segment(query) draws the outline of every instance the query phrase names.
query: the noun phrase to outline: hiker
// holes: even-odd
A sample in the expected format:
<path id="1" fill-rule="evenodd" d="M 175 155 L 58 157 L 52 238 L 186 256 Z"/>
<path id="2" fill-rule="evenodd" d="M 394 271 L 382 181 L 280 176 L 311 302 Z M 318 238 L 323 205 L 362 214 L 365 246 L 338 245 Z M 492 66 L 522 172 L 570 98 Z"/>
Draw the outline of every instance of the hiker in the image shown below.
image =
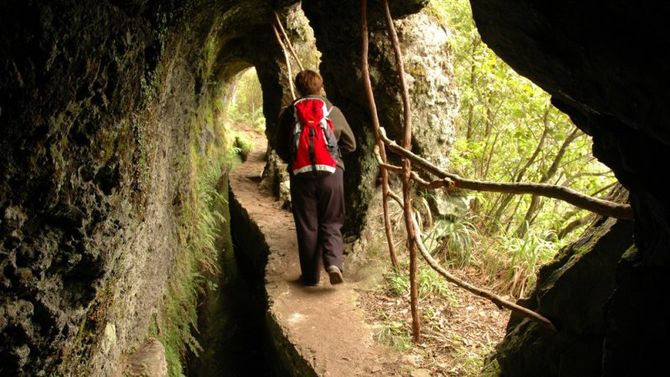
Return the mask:
<path id="1" fill-rule="evenodd" d="M 321 262 L 328 273 L 331 285 L 343 283 L 343 240 L 341 230 L 345 214 L 343 183 L 344 166 L 340 154 L 354 151 L 356 147 L 354 135 L 341 111 L 330 103 L 323 95 L 323 80 L 319 74 L 311 70 L 303 70 L 296 75 L 295 85 L 301 97 L 281 111 L 276 149 L 279 156 L 289 164 L 292 209 L 297 233 L 301 274 L 300 281 L 303 285 L 312 286 L 319 285 Z"/>

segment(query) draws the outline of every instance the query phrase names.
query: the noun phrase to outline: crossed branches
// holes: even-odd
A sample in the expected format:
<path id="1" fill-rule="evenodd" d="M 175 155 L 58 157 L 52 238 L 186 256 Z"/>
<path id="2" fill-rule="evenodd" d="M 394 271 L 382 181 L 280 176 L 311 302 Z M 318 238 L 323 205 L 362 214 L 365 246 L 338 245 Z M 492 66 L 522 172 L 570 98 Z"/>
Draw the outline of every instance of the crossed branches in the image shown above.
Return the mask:
<path id="1" fill-rule="evenodd" d="M 415 183 L 430 189 L 444 188 L 449 189 L 458 188 L 479 191 L 503 192 L 517 194 L 533 194 L 562 200 L 600 215 L 630 220 L 634 218 L 632 208 L 628 205 L 604 200 L 589 196 L 566 187 L 534 183 L 504 183 L 467 179 L 441 169 L 422 157 L 411 152 L 411 116 L 409 94 L 405 81 L 401 50 L 389 10 L 388 0 L 382 0 L 388 34 L 394 49 L 397 70 L 400 78 L 403 106 L 403 140 L 401 145 L 388 138 L 384 129 L 380 125 L 369 73 L 368 53 L 369 47 L 367 17 L 367 0 L 361 0 L 361 38 L 362 43 L 361 58 L 362 75 L 376 141 L 375 153 L 381 172 L 385 231 L 393 268 L 398 269 L 388 211 L 388 200 L 393 199 L 403 208 L 407 237 L 407 245 L 410 261 L 410 292 L 413 338 L 416 343 L 420 340 L 420 317 L 418 313 L 418 287 L 416 275 L 416 247 L 428 265 L 449 281 L 473 293 L 491 301 L 500 307 L 505 307 L 521 315 L 537 322 L 544 327 L 553 331 L 558 331 L 551 321 L 538 313 L 508 301 L 490 292 L 472 285 L 452 275 L 431 256 L 421 239 L 421 230 L 417 223 L 411 201 L 411 184 Z M 390 190 L 388 183 L 388 172 L 400 175 L 403 185 L 403 194 L 402 199 Z M 402 157 L 402 166 L 391 165 L 388 161 L 386 149 Z M 437 178 L 431 181 L 425 180 L 412 170 L 412 163 L 424 172 Z"/>
<path id="2" fill-rule="evenodd" d="M 410 262 L 410 298 L 413 338 L 415 342 L 420 341 L 420 318 L 418 309 L 417 248 L 427 264 L 447 280 L 481 297 L 488 299 L 500 307 L 504 307 L 537 322 L 544 327 L 553 331 L 558 331 L 551 321 L 538 313 L 504 299 L 486 290 L 479 288 L 452 275 L 433 258 L 421 239 L 421 230 L 417 222 L 411 202 L 411 190 L 413 182 L 429 189 L 443 188 L 448 190 L 456 188 L 478 191 L 501 192 L 515 194 L 530 194 L 549 197 L 565 201 L 579 208 L 585 209 L 600 215 L 630 220 L 634 219 L 632 208 L 628 205 L 604 200 L 583 194 L 567 187 L 538 183 L 525 183 L 521 182 L 505 183 L 468 179 L 441 169 L 422 157 L 413 153 L 411 149 L 412 130 L 409 91 L 406 83 L 401 49 L 390 12 L 387 0 L 382 0 L 387 30 L 393 47 L 402 92 L 403 114 L 403 139 L 401 145 L 387 137 L 385 130 L 380 124 L 370 78 L 368 58 L 369 46 L 367 18 L 367 0 L 361 0 L 361 58 L 362 76 L 376 142 L 374 153 L 380 168 L 382 183 L 382 197 L 384 224 L 390 259 L 394 269 L 398 270 L 399 266 L 394 246 L 388 203 L 389 199 L 396 201 L 403 209 L 405 226 L 407 231 L 407 246 Z M 291 70 L 289 50 L 302 70 L 302 65 L 291 43 L 278 15 L 274 14 L 273 30 L 286 59 L 291 92 L 295 99 L 295 95 L 291 79 Z M 399 175 L 402 181 L 402 198 L 389 188 L 389 172 Z M 401 166 L 393 165 L 388 162 L 387 149 L 401 157 Z M 425 179 L 412 169 L 413 164 L 425 174 L 436 177 L 432 180 Z"/>

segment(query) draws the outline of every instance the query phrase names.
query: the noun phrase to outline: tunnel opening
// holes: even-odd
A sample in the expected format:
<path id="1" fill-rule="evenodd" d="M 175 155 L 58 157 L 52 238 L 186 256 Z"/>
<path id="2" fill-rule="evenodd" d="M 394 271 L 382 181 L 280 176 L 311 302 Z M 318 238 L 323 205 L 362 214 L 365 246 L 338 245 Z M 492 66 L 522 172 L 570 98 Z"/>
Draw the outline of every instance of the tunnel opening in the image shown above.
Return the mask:
<path id="1" fill-rule="evenodd" d="M 263 94 L 261 84 L 255 67 L 250 67 L 237 74 L 231 81 L 224 97 L 220 101 L 224 101 L 221 120 L 231 132 L 232 150 L 241 161 L 245 161 L 255 144 L 265 138 L 266 120 L 263 111 Z"/>
<path id="2" fill-rule="evenodd" d="M 229 103 L 225 111 L 224 122 L 228 123 L 233 130 L 252 130 L 262 134 L 265 130 L 265 119 L 263 113 L 263 93 L 255 66 L 240 72 L 229 86 L 232 93 L 230 96 Z"/>
<path id="3" fill-rule="evenodd" d="M 456 52 L 471 51 L 472 56 L 456 58 L 456 79 L 466 101 L 461 102 L 461 113 L 455 118 L 456 132 L 454 145 L 447 143 L 451 153 L 449 167 L 463 174 L 503 181 L 523 179 L 561 184 L 579 180 L 579 176 L 608 176 L 596 184 L 578 182 L 577 186 L 601 192 L 613 186 L 611 171 L 596 172 L 602 165 L 587 156 L 590 142 L 566 117 L 551 105 L 549 95 L 520 76 L 482 45 L 465 1 L 460 1 L 445 14 L 439 14 L 440 8 L 434 4 L 438 20 L 453 28 L 453 23 L 466 20 L 451 46 Z M 535 279 L 540 266 L 551 260 L 560 248 L 579 238 L 578 228 L 583 228 L 596 217 L 588 217 L 582 212 L 570 211 L 570 206 L 560 202 L 549 203 L 536 197 L 504 195 L 456 195 L 446 204 L 428 192 L 421 192 L 422 215 L 435 221 L 426 231 L 431 250 L 447 264 L 464 268 L 476 266 L 483 261 L 493 266 L 487 273 L 499 288 L 517 298 L 524 298 L 534 289 Z M 263 128 L 255 126 L 262 123 L 260 95 L 271 96 L 271 102 L 264 110 L 272 115 L 289 100 L 287 79 L 284 62 L 279 57 L 272 64 L 259 66 L 265 76 L 264 86 L 271 89 L 263 93 L 254 68 L 243 71 L 231 79 L 225 118 L 233 131 L 233 148 L 243 161 L 250 148 L 251 140 L 257 140 Z M 244 286 L 252 292 L 254 282 L 262 281 L 264 261 L 250 259 L 248 250 L 236 249 L 236 266 L 253 279 Z M 474 243 L 487 243 L 476 233 L 483 229 L 491 245 L 498 236 L 510 239 L 495 245 L 510 255 L 476 255 L 470 249 Z M 342 93 L 342 84 L 338 77 L 332 77 L 334 66 L 326 60 L 322 67 L 331 86 L 333 97 L 338 98 L 346 105 L 357 98 Z M 255 321 L 263 318 L 244 310 L 267 310 L 267 304 L 247 300 L 239 303 L 242 317 Z M 416 151 L 429 154 L 438 160 L 447 160 L 446 151 L 436 151 L 434 146 L 417 137 Z M 376 78 L 383 91 L 388 91 L 395 73 L 389 69 Z M 280 193 L 280 178 L 276 170 L 267 183 L 277 197 Z M 387 107 L 394 107 L 395 96 L 384 92 L 381 96 Z M 415 71 L 409 73 L 421 80 L 426 73 L 416 67 L 410 55 L 410 65 Z M 396 113 L 387 113 L 383 115 L 388 126 L 397 123 Z M 266 171 L 280 166 L 269 153 Z M 367 211 L 376 209 L 366 206 L 354 215 L 365 220 Z M 575 167 L 586 161 L 595 169 L 584 171 Z M 236 339 L 246 347 L 261 347 L 261 343 L 244 343 L 247 339 Z M 353 106 L 354 120 L 365 112 Z M 428 282 L 426 289 L 442 289 L 440 285 Z M 425 268 L 424 279 L 431 280 L 436 278 Z M 265 135 L 271 142 L 273 129 L 265 128 Z M 365 172 L 349 180 L 359 183 Z M 365 140 L 367 130 L 361 129 L 358 137 Z M 371 146 L 364 143 L 363 155 L 369 153 Z M 267 339 L 268 333 L 259 333 L 257 339 Z M 357 174 L 361 161 L 353 161 Z M 468 211 L 476 212 L 479 218 L 470 217 Z M 378 49 L 383 52 L 383 42 L 378 40 Z M 517 154 L 506 152 L 511 145 Z M 362 222 L 358 225 L 365 229 L 369 224 Z M 468 82 L 479 87 L 461 85 Z M 261 286 L 254 294 L 262 292 Z M 356 193 L 354 198 L 364 196 Z M 356 235 L 355 226 L 351 234 Z"/>

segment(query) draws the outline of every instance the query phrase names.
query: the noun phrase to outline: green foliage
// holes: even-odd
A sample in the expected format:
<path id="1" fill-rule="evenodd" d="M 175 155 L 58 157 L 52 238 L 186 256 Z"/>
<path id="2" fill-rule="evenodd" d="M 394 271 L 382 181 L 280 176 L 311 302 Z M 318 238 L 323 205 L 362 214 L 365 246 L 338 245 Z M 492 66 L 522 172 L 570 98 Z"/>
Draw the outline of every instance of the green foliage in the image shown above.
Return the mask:
<path id="1" fill-rule="evenodd" d="M 498 362 L 496 358 L 492 358 L 484 361 L 484 366 L 478 376 L 483 377 L 497 377 L 501 375 L 500 367 Z"/>
<path id="2" fill-rule="evenodd" d="M 475 245 L 475 240 L 478 235 L 478 230 L 475 224 L 465 216 L 460 216 L 450 220 L 446 219 L 439 219 L 429 231 L 424 234 L 423 242 L 432 254 L 453 265 L 460 268 L 472 263 L 474 257 L 473 252 Z"/>
<path id="3" fill-rule="evenodd" d="M 412 342 L 408 327 L 405 323 L 394 319 L 386 313 L 380 313 L 383 317 L 380 323 L 375 325 L 373 329 L 373 336 L 376 341 L 390 346 L 399 351 L 404 351 L 410 349 L 412 346 Z"/>
<path id="4" fill-rule="evenodd" d="M 410 287 L 409 282 L 409 278 L 407 274 L 402 272 L 402 268 L 401 271 L 392 271 L 385 275 L 386 281 L 386 285 L 391 296 L 401 296 L 408 295 Z"/>
<path id="5" fill-rule="evenodd" d="M 420 267 L 417 272 L 418 282 L 418 290 L 420 298 L 435 297 L 443 298 L 453 305 L 457 304 L 457 298 L 450 288 L 447 281 L 430 267 Z M 410 287 L 409 276 L 405 265 L 401 272 L 391 271 L 385 275 L 386 282 L 385 286 L 391 296 L 395 296 L 400 297 L 409 295 Z"/>
<path id="6" fill-rule="evenodd" d="M 454 334 L 450 336 L 450 342 L 454 345 L 455 351 L 455 358 L 459 360 L 459 376 L 477 377 L 486 376 L 495 376 L 494 367 L 485 364 L 485 355 L 493 351 L 493 347 L 484 347 L 484 349 L 468 346 L 460 336 Z"/>
<path id="7" fill-rule="evenodd" d="M 566 139 L 574 130 L 574 126 L 566 115 L 550 105 L 550 96 L 527 79 L 519 75 L 483 44 L 472 19 L 468 1 L 462 0 L 433 0 L 430 5 L 440 19 L 446 20 L 452 32 L 450 42 L 454 58 L 456 79 L 461 96 L 461 110 L 456 124 L 458 137 L 451 154 L 452 168 L 469 177 L 502 182 L 527 181 L 567 185 L 579 191 L 594 192 L 614 181 L 614 177 L 609 170 L 590 156 L 591 142 L 587 137 L 579 136 L 566 145 L 564 153 L 558 154 Z M 531 196 L 525 195 L 516 207 L 503 198 L 506 194 L 485 193 L 477 196 L 480 200 L 478 213 L 486 228 L 497 234 L 500 230 L 514 231 L 526 222 L 541 229 L 556 229 L 564 220 L 561 216 L 571 207 L 567 205 L 554 205 L 551 211 L 539 211 L 526 219 Z M 559 165 L 555 171 L 550 170 L 555 161 Z M 543 200 L 540 209 L 546 208 Z M 506 224 L 502 229 L 496 224 Z"/>
<path id="8" fill-rule="evenodd" d="M 406 326 L 400 321 L 389 321 L 380 326 L 376 326 L 373 336 L 375 340 L 383 344 L 386 344 L 399 351 L 404 351 L 410 349 L 412 345 L 412 341 L 410 335 L 406 330 Z"/>
<path id="9" fill-rule="evenodd" d="M 234 137 L 233 149 L 240 157 L 243 161 L 247 161 L 248 156 L 253 149 L 254 145 L 252 140 L 242 134 L 239 134 Z"/>
<path id="10" fill-rule="evenodd" d="M 456 121 L 457 138 L 450 155 L 451 169 L 467 177 L 500 182 L 535 182 L 563 185 L 588 194 L 607 194 L 602 190 L 616 181 L 613 174 L 591 156 L 591 140 L 575 128 L 569 118 L 551 105 L 549 95 L 525 78 L 519 75 L 483 43 L 472 19 L 470 6 L 468 0 L 432 0 L 427 10 L 450 29 L 450 46 L 454 63 L 455 80 L 460 94 L 460 111 Z M 479 192 L 471 194 L 471 213 L 462 219 L 439 219 L 431 230 L 426 233 L 424 240 L 434 254 L 450 264 L 459 267 L 485 260 L 485 268 L 498 267 L 499 271 L 490 271 L 492 276 L 503 277 L 503 287 L 517 295 L 525 293 L 533 284 L 538 265 L 546 262 L 565 244 L 579 235 L 574 231 L 561 239 L 557 236 L 567 223 L 586 215 L 586 211 L 577 211 L 570 205 L 560 201 L 526 195 Z"/>
<path id="11" fill-rule="evenodd" d="M 500 237 L 499 244 L 501 248 L 498 252 L 505 254 L 502 256 L 506 261 L 506 275 L 504 279 L 505 285 L 504 290 L 516 297 L 523 297 L 529 290 L 533 288 L 536 282 L 536 277 L 540 266 L 550 261 L 556 253 L 556 247 L 563 244 L 546 241 L 542 234 L 529 233 L 522 239 L 514 237 Z"/>
<path id="12" fill-rule="evenodd" d="M 458 299 L 455 293 L 451 289 L 448 282 L 432 268 L 427 266 L 418 268 L 418 274 L 419 294 L 420 298 L 435 297 L 443 298 L 451 305 L 458 305 Z"/>

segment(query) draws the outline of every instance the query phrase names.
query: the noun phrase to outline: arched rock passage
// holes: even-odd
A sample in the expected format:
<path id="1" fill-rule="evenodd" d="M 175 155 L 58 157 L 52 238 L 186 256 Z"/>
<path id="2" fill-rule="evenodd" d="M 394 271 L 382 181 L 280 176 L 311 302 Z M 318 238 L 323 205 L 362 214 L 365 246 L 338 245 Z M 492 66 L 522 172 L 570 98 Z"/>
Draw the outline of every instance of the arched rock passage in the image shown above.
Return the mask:
<path id="1" fill-rule="evenodd" d="M 9 1 L 0 13 L 0 322 L 0 371 L 5 374 L 48 375 L 57 368 L 79 375 L 108 375 L 117 369 L 121 354 L 141 344 L 161 311 L 167 286 L 186 244 L 183 215 L 195 189 L 191 174 L 192 146 L 213 143 L 208 127 L 214 103 L 230 78 L 248 66 L 256 66 L 262 86 L 270 141 L 273 120 L 288 96 L 283 58 L 270 27 L 273 9 L 281 11 L 296 1 L 107 0 L 89 4 L 73 1 Z M 565 2 L 472 0 L 476 20 L 485 40 L 513 66 L 554 94 L 555 103 L 571 115 L 579 126 L 594 137 L 594 153 L 611 167 L 629 190 L 636 215 L 635 245 L 618 264 L 614 295 L 607 300 L 602 353 L 596 354 L 604 375 L 637 374 L 661 364 L 668 352 L 670 241 L 670 198 L 658 182 L 653 162 L 667 161 L 669 133 L 664 112 L 668 102 L 668 61 L 662 53 L 668 49 L 668 6 L 661 2 L 636 6 L 623 2 Z M 349 231 L 356 234 L 363 223 L 375 177 L 365 100 L 359 81 L 358 0 L 316 0 L 303 3 L 323 56 L 322 70 L 329 96 L 344 110 L 356 130 L 361 150 L 346 161 L 349 167 L 350 206 Z M 376 2 L 371 2 L 372 60 L 373 82 L 387 129 L 397 132 L 400 104 L 390 51 L 381 40 L 382 20 Z M 391 1 L 396 18 L 418 11 L 427 1 Z M 440 147 L 416 145 L 424 154 L 448 144 L 448 134 Z M 522 344 L 515 354 L 531 354 L 526 344 Z M 650 41 L 656 49 L 643 49 Z M 445 104 L 456 102 L 449 94 Z M 628 373 L 628 364 L 639 368 Z"/>
<path id="2" fill-rule="evenodd" d="M 290 35 L 293 28 L 313 28 L 317 46 L 322 55 L 321 67 L 306 67 L 320 70 L 323 75 L 328 97 L 342 109 L 354 131 L 360 147 L 353 155 L 345 156 L 347 195 L 347 219 L 345 233 L 356 236 L 364 226 L 369 203 L 376 186 L 377 167 L 372 154 L 373 141 L 366 102 L 360 79 L 360 21 L 358 1 L 338 2 L 304 2 L 302 6 L 310 25 L 288 25 Z M 426 15 L 410 15 L 422 8 L 424 1 L 409 2 L 392 2 L 393 17 L 405 17 L 397 23 L 400 38 L 407 55 L 416 131 L 413 142 L 414 148 L 445 168 L 448 162 L 446 156 L 453 141 L 453 122 L 458 104 L 457 94 L 451 78 L 452 67 L 447 42 L 447 33 L 436 20 Z M 272 148 L 275 137 L 277 115 L 282 107 L 291 102 L 285 59 L 275 40 L 268 18 L 258 18 L 254 27 L 235 29 L 240 35 L 222 45 L 216 62 L 215 71 L 219 71 L 219 81 L 224 82 L 241 68 L 232 63 L 246 62 L 255 66 L 262 86 L 266 121 L 266 135 Z M 374 86 L 383 123 L 392 138 L 400 135 L 402 124 L 400 90 L 391 47 L 383 33 L 384 27 L 378 5 L 370 15 L 374 35 L 371 54 Z M 279 13 L 293 12 L 294 5 L 278 9 Z M 245 8 L 262 7 L 261 5 L 245 4 Z M 298 45 L 307 43 L 300 39 L 293 42 Z M 293 62 L 293 73 L 297 72 L 298 66 Z M 241 16 L 245 22 L 251 22 L 246 16 Z M 315 46 L 302 46 L 304 51 Z M 428 40 L 422 41 L 425 35 L 431 35 Z M 233 14 L 245 15 L 241 11 Z"/>

